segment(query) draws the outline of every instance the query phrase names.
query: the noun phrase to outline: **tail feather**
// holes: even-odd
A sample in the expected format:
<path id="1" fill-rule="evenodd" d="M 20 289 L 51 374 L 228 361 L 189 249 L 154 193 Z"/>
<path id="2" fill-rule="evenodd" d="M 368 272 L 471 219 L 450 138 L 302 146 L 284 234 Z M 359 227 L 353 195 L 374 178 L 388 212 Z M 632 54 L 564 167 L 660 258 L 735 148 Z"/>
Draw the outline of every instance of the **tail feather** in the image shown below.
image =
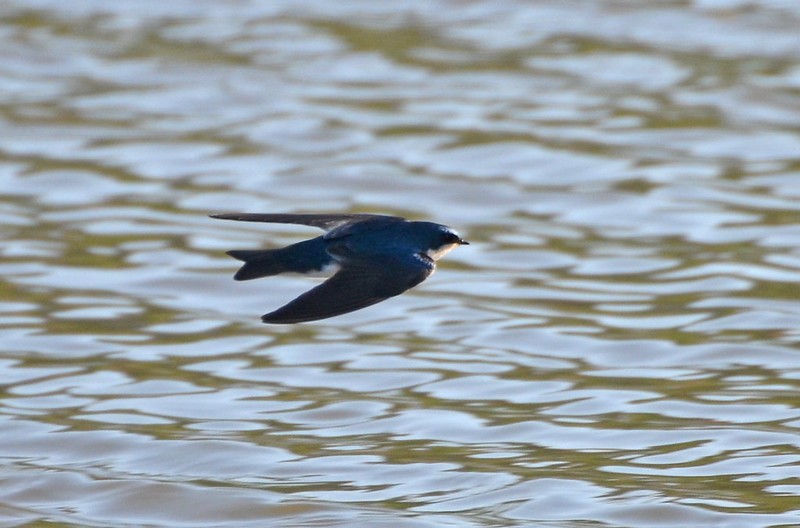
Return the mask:
<path id="1" fill-rule="evenodd" d="M 238 260 L 245 262 L 254 257 L 257 257 L 260 253 L 264 253 L 266 250 L 230 250 L 225 253 Z"/>
<path id="2" fill-rule="evenodd" d="M 327 253 L 325 240 L 321 237 L 297 243 L 283 248 L 262 250 L 231 250 L 226 253 L 232 257 L 244 262 L 242 266 L 234 276 L 235 280 L 241 281 L 276 275 L 285 272 L 308 273 L 321 270 L 332 262 L 332 257 Z"/>
<path id="3" fill-rule="evenodd" d="M 287 271 L 285 262 L 281 257 L 281 249 L 274 250 L 232 250 L 227 252 L 228 255 L 244 263 L 234 276 L 234 279 L 238 281 L 249 280 L 278 274 Z"/>

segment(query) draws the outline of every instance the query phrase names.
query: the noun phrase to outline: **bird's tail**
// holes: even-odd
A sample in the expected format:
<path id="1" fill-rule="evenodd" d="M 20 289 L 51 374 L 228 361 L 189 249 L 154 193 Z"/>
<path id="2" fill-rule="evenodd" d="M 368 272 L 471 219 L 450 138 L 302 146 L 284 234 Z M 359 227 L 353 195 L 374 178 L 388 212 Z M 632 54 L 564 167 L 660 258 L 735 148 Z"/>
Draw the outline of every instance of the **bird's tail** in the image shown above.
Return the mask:
<path id="1" fill-rule="evenodd" d="M 283 248 L 262 250 L 233 250 L 226 253 L 232 257 L 245 262 L 234 276 L 234 280 L 248 280 L 275 275 L 286 272 L 303 273 L 310 273 L 319 272 L 332 263 L 332 259 L 326 250 L 326 244 L 322 237 L 300 242 Z"/>
<path id="2" fill-rule="evenodd" d="M 275 249 L 273 250 L 233 250 L 226 252 L 230 256 L 244 262 L 244 263 L 234 276 L 234 279 L 240 281 L 248 280 L 275 275 L 287 271 L 286 264 L 282 256 L 283 249 Z"/>

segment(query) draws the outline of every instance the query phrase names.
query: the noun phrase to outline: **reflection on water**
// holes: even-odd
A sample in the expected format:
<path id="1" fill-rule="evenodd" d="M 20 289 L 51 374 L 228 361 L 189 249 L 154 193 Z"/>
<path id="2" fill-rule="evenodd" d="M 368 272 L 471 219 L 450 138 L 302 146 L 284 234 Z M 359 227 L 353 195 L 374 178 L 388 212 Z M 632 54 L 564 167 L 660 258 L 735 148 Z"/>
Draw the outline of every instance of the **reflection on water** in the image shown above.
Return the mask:
<path id="1" fill-rule="evenodd" d="M 86 526 L 581 526 L 787 526 L 800 524 L 797 505 L 800 354 L 799 104 L 800 8 L 789 2 L 723 0 L 682 2 L 405 2 L 65 2 L 8 0 L 1 8 L 0 105 L 0 220 L 3 232 L 0 292 L 1 433 L 0 525 L 13 526 L 36 522 Z M 230 211 L 382 212 L 451 224 L 474 244 L 443 260 L 440 272 L 405 296 L 335 319 L 297 326 L 262 326 L 258 317 L 309 288 L 309 281 L 290 277 L 235 284 L 225 249 L 284 245 L 314 233 L 303 228 L 214 222 L 207 213 Z"/>

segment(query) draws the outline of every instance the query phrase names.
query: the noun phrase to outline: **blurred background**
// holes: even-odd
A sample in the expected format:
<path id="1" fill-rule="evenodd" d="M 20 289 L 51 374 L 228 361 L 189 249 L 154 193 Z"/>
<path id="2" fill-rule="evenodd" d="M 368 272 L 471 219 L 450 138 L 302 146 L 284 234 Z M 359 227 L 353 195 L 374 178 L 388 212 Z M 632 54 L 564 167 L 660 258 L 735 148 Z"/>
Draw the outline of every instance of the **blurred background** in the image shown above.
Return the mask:
<path id="1" fill-rule="evenodd" d="M 800 3 L 793 0 L 408 0 L 397 2 L 302 0 L 4 0 L 0 16 L 0 526 L 172 526 L 489 527 L 759 527 L 800 525 L 800 402 Z M 206 215 L 227 212 L 375 212 L 445 223 L 473 243 L 448 255 L 433 278 L 403 296 L 346 316 L 304 325 L 264 326 L 258 318 L 314 285 L 309 279 L 277 277 L 243 284 L 231 280 L 237 265 L 224 250 L 277 247 L 320 234 L 314 229 L 218 221 Z"/>

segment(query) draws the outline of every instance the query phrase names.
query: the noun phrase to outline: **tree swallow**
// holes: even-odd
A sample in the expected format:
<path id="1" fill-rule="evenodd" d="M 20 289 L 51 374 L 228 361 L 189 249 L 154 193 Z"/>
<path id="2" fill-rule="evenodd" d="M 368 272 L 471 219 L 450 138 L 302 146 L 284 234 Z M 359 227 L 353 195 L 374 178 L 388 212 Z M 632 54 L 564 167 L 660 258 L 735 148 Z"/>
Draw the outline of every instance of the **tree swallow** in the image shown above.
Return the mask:
<path id="1" fill-rule="evenodd" d="M 449 227 L 431 222 L 409 221 L 399 217 L 368 214 L 279 214 L 234 213 L 210 215 L 213 218 L 243 221 L 307 225 L 323 229 L 324 235 L 279 249 L 261 250 L 230 250 L 227 254 L 245 263 L 234 276 L 234 280 L 248 280 L 289 272 L 307 274 L 334 273 L 329 279 L 278 309 L 262 316 L 263 323 L 287 324 L 319 320 L 359 310 L 398 295 L 422 282 L 434 272 L 436 261 L 454 248 L 468 243 Z"/>

